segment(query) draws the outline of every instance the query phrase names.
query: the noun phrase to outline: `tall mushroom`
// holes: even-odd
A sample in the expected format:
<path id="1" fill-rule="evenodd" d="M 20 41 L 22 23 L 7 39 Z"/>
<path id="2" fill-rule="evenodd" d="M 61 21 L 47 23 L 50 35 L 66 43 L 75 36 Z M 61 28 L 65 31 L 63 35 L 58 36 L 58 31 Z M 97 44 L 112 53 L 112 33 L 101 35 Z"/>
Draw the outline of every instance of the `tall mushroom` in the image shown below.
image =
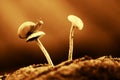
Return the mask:
<path id="1" fill-rule="evenodd" d="M 18 36 L 22 39 L 26 39 L 27 42 L 32 41 L 36 41 L 40 49 L 41 49 L 45 56 L 47 60 L 49 65 L 51 66 L 55 66 L 54 65 L 47 51 L 42 44 L 39 39 L 40 38 L 46 34 L 42 31 L 39 31 L 41 27 L 41 26 L 43 23 L 43 21 L 41 20 L 35 24 L 34 22 L 29 21 L 25 22 L 22 24 L 21 25 L 18 30 Z"/>
<path id="2" fill-rule="evenodd" d="M 73 44 L 74 32 L 75 28 L 80 29 L 78 30 L 82 30 L 83 26 L 83 24 L 82 20 L 78 17 L 74 15 L 69 15 L 68 18 L 68 20 L 72 23 L 70 31 L 69 40 L 69 49 L 68 60 L 72 60 L 73 52 Z"/>

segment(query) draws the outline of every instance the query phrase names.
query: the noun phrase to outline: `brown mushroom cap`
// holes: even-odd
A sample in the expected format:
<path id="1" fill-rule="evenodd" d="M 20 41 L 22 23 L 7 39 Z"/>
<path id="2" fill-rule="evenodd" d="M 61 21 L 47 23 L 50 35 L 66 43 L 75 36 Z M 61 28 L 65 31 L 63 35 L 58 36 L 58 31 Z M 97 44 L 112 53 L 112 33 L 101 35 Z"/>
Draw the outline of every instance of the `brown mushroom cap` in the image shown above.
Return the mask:
<path id="1" fill-rule="evenodd" d="M 23 39 L 27 38 L 33 31 L 34 28 L 36 24 L 34 22 L 28 21 L 26 22 L 25 22 L 22 24 L 20 26 L 18 30 L 18 36 Z"/>
<path id="2" fill-rule="evenodd" d="M 68 19 L 73 25 L 74 26 L 78 28 L 80 30 L 82 30 L 83 26 L 83 24 L 82 20 L 78 17 L 74 15 L 70 15 L 69 14 Z"/>
<path id="3" fill-rule="evenodd" d="M 38 38 L 39 37 L 40 38 L 44 36 L 46 34 L 42 31 L 37 31 L 39 32 L 35 32 L 28 36 L 26 41 L 28 41 L 26 42 L 32 41 Z"/>

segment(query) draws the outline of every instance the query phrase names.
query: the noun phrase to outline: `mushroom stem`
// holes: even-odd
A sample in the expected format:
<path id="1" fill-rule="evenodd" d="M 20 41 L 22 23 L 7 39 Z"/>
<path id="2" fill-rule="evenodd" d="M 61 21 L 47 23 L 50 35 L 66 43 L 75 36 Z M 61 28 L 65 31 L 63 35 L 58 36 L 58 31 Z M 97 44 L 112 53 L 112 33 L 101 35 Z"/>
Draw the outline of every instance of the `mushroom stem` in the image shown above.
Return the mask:
<path id="1" fill-rule="evenodd" d="M 73 45 L 74 33 L 74 28 L 75 28 L 73 24 L 71 26 L 69 38 L 69 49 L 68 60 L 72 60 L 73 52 Z"/>
<path id="2" fill-rule="evenodd" d="M 49 65 L 54 66 L 54 65 L 47 51 L 42 44 L 39 39 L 38 37 L 36 41 L 40 49 L 41 49 L 45 56 L 47 60 Z"/>

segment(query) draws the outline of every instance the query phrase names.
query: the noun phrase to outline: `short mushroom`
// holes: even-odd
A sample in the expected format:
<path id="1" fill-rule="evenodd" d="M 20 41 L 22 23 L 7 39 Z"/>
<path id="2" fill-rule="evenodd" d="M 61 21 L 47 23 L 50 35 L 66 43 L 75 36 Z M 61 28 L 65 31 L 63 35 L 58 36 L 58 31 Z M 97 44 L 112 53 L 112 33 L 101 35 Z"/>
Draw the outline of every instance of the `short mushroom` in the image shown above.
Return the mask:
<path id="1" fill-rule="evenodd" d="M 73 44 L 74 32 L 75 28 L 80 29 L 78 30 L 82 30 L 83 26 L 83 24 L 82 20 L 78 17 L 74 15 L 69 15 L 68 18 L 68 20 L 72 23 L 70 31 L 69 40 L 69 49 L 68 60 L 72 60 L 73 52 Z"/>
<path id="2" fill-rule="evenodd" d="M 39 39 L 40 38 L 46 34 L 42 31 L 39 31 L 39 28 L 40 30 L 42 23 L 43 25 L 43 21 L 40 21 L 35 24 L 34 22 L 28 21 L 26 22 L 25 22 L 22 24 L 21 25 L 18 30 L 18 34 L 21 39 L 26 39 L 27 42 L 32 41 L 36 41 L 38 45 L 43 52 L 47 60 L 49 65 L 52 66 L 54 66 L 52 61 L 47 51 L 42 44 Z"/>

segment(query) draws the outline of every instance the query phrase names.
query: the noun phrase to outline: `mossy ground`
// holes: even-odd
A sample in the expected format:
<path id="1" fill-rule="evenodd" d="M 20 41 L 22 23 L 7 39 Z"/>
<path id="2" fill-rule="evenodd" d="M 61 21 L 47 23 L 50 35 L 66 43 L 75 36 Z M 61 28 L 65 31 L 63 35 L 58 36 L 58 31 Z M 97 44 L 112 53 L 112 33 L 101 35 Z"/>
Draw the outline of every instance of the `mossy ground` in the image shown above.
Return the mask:
<path id="1" fill-rule="evenodd" d="M 120 80 L 120 58 L 113 58 L 110 56 L 105 56 L 95 59 L 93 59 L 89 57 L 84 57 L 70 61 L 65 61 L 59 64 L 54 67 L 52 67 L 46 64 L 41 65 L 41 64 L 36 65 L 32 65 L 18 69 L 18 70 L 3 77 L 4 79 L 2 80 Z"/>

